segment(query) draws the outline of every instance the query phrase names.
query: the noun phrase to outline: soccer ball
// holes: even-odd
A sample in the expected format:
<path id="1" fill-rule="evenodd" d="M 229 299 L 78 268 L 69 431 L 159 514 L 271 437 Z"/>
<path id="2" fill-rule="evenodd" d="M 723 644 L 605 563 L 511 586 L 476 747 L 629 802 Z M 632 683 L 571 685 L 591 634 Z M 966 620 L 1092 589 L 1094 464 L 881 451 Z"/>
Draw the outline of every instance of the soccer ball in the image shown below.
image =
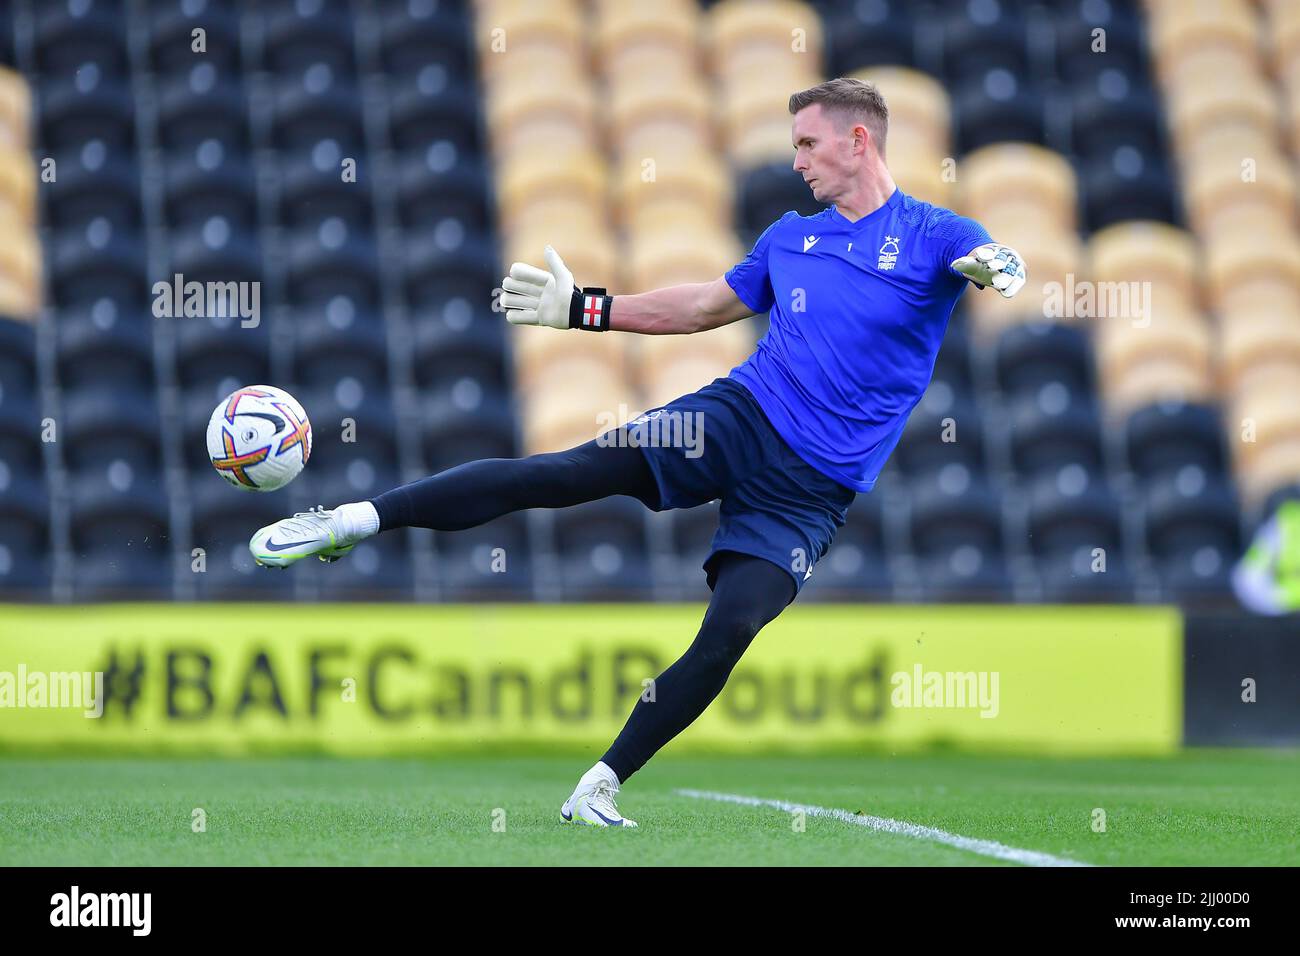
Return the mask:
<path id="1" fill-rule="evenodd" d="M 310 456 L 312 445 L 311 425 L 303 406 L 284 390 L 267 385 L 253 385 L 236 390 L 219 403 L 210 417 L 206 435 L 207 448 L 213 468 L 236 488 L 252 491 L 273 491 L 284 487 L 300 473 Z"/>

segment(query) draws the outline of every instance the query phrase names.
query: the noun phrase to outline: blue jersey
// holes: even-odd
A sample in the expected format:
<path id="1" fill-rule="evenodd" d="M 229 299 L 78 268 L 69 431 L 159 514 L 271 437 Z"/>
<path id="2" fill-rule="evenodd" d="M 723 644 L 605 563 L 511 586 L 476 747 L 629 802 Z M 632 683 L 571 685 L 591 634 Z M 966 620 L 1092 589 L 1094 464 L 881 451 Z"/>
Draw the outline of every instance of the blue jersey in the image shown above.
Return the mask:
<path id="1" fill-rule="evenodd" d="M 869 491 L 901 435 L 909 415 L 927 388 L 950 315 L 967 282 L 949 264 L 990 239 L 985 229 L 973 220 L 896 191 L 881 208 L 852 223 L 833 207 L 807 218 L 790 211 L 761 234 L 748 257 L 725 274 L 736 295 L 757 314 L 770 310 L 770 328 L 753 354 L 729 374 L 753 394 L 774 428 L 799 456 L 825 475 L 858 492 Z"/>

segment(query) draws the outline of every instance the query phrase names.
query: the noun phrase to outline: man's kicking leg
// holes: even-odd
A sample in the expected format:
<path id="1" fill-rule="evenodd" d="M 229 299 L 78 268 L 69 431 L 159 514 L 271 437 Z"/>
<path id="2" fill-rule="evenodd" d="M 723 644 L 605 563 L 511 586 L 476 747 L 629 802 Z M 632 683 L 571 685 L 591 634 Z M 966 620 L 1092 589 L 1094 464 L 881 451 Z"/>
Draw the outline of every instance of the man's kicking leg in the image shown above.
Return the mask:
<path id="1" fill-rule="evenodd" d="M 334 509 L 299 513 L 258 530 L 248 544 L 257 564 L 284 567 L 313 554 L 325 562 L 339 559 L 363 539 L 379 532 L 410 526 L 450 532 L 475 527 L 507 513 L 530 508 L 561 508 L 618 494 L 635 496 L 652 508 L 658 505 L 658 490 L 651 471 L 640 449 L 625 443 L 601 442 L 597 439 L 564 451 L 534 455 L 520 459 L 487 459 L 470 462 L 395 489 L 368 500 L 341 505 Z"/>
<path id="2" fill-rule="evenodd" d="M 561 810 L 562 820 L 600 826 L 637 826 L 620 815 L 612 799 L 620 785 L 674 737 L 692 723 L 720 693 L 734 667 L 760 629 L 780 614 L 795 596 L 795 584 L 790 574 L 768 560 L 735 552 L 721 553 L 713 594 L 699 632 L 685 654 L 655 679 L 653 700 L 639 699 L 619 736 L 598 763 L 585 774 Z"/>

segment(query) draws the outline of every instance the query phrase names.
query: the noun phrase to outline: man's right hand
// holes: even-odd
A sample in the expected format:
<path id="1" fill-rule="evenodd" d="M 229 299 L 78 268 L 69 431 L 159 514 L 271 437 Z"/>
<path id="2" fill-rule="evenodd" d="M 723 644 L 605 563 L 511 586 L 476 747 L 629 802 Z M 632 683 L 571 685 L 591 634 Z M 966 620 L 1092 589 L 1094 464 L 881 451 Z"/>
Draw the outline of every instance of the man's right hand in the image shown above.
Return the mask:
<path id="1" fill-rule="evenodd" d="M 517 325 L 538 325 L 561 329 L 570 328 L 570 310 L 574 289 L 573 276 L 554 249 L 547 244 L 544 253 L 549 272 L 526 263 L 516 262 L 511 266 L 510 273 L 502 282 L 503 294 L 501 298 L 509 323 Z"/>
<path id="2" fill-rule="evenodd" d="M 506 309 L 507 320 L 514 325 L 537 325 L 560 329 L 577 328 L 592 331 L 606 331 L 609 327 L 612 297 L 602 288 L 576 289 L 573 276 L 554 249 L 547 244 L 544 253 L 549 272 L 521 262 L 513 263 L 509 275 L 503 279 L 501 303 Z"/>

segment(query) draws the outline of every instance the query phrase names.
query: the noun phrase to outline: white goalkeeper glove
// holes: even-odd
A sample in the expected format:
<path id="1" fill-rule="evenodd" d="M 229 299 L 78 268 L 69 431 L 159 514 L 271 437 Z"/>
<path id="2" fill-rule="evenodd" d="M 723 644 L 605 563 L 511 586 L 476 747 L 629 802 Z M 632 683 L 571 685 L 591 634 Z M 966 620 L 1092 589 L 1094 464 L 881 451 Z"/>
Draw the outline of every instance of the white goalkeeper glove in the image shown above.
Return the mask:
<path id="1" fill-rule="evenodd" d="M 511 267 L 509 276 L 503 278 L 501 304 L 506 310 L 507 321 L 515 325 L 537 325 L 560 329 L 576 328 L 593 331 L 608 331 L 612 299 L 603 288 L 577 288 L 571 273 L 553 248 L 548 244 L 543 252 L 549 271 L 516 261 Z"/>
<path id="2" fill-rule="evenodd" d="M 990 285 L 1005 298 L 1011 298 L 1024 286 L 1027 276 L 1023 261 L 1019 254 L 1008 246 L 997 243 L 989 243 L 978 247 L 969 254 L 952 262 L 951 267 L 973 282 L 980 289 Z"/>

